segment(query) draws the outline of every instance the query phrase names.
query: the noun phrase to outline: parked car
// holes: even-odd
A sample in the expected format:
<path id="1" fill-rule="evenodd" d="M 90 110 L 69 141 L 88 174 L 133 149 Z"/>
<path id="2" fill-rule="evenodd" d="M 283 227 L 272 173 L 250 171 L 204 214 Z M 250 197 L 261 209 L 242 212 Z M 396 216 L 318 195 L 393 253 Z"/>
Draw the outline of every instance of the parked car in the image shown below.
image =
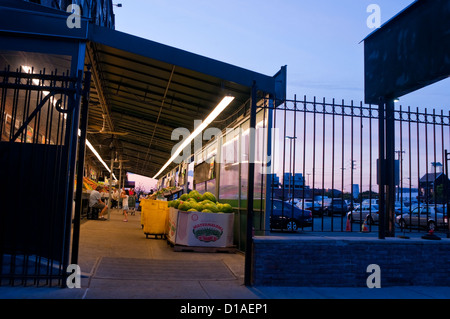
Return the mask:
<path id="1" fill-rule="evenodd" d="M 319 203 L 320 206 L 329 207 L 331 204 L 332 199 L 327 197 L 328 196 L 320 196 L 316 195 L 318 196 L 314 196 L 314 201 L 318 203 Z"/>
<path id="2" fill-rule="evenodd" d="M 369 205 L 365 204 L 352 211 L 348 212 L 347 217 L 350 221 L 351 222 L 357 222 L 361 223 L 365 220 L 366 220 L 368 224 L 372 225 L 379 222 L 379 206 L 375 204 Z"/>
<path id="3" fill-rule="evenodd" d="M 301 199 L 295 198 L 291 198 L 285 201 L 285 202 L 289 204 L 293 204 L 294 206 L 301 201 Z"/>
<path id="4" fill-rule="evenodd" d="M 395 213 L 397 216 L 403 214 L 408 213 L 413 210 L 416 206 L 414 206 L 410 207 L 405 205 L 400 202 L 395 202 Z"/>
<path id="5" fill-rule="evenodd" d="M 396 216 L 396 222 L 402 229 L 409 228 L 424 228 L 428 230 L 436 230 L 440 228 L 448 229 L 448 219 L 446 209 L 442 205 L 436 206 L 432 204 L 428 206 L 424 205 L 416 207 L 410 212 Z"/>
<path id="6" fill-rule="evenodd" d="M 328 208 L 328 215 L 332 215 L 337 214 L 346 215 L 349 210 L 348 204 L 346 200 L 340 199 L 332 199 L 332 201 L 329 207 Z"/>
<path id="7" fill-rule="evenodd" d="M 365 199 L 362 201 L 362 205 L 377 205 L 379 204 L 379 200 L 377 199 L 373 199 L 373 198 L 371 199 Z"/>
<path id="8" fill-rule="evenodd" d="M 354 202 L 356 201 L 348 201 L 348 207 L 349 211 L 351 211 L 359 208 L 362 205 L 359 203 Z"/>
<path id="9" fill-rule="evenodd" d="M 284 202 L 280 200 L 272 200 L 273 210 L 270 216 L 270 229 L 285 229 L 289 231 L 294 231 L 294 232 L 303 227 L 311 227 L 313 222 L 312 217 L 312 212 L 310 211 L 299 209 L 298 207 L 294 206 L 289 203 Z"/>
<path id="10" fill-rule="evenodd" d="M 297 208 L 312 211 L 313 215 L 317 215 L 321 216 L 327 209 L 327 207 L 320 202 L 318 201 L 303 200 L 299 200 L 295 205 Z"/>

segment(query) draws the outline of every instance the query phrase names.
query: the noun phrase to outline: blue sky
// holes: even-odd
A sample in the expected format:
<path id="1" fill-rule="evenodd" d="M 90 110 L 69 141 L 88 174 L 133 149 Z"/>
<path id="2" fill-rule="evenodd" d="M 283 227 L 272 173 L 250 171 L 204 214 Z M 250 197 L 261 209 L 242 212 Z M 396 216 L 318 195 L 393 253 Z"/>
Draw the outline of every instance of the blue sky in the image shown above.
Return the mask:
<path id="1" fill-rule="evenodd" d="M 366 8 L 371 4 L 378 4 L 381 10 L 381 22 L 384 23 L 414 1 L 410 0 L 340 0 L 318 0 L 314 1 L 298 0 L 263 1 L 249 0 L 243 1 L 231 0 L 225 1 L 203 0 L 115 0 L 115 3 L 123 3 L 121 8 L 115 7 L 117 30 L 155 41 L 268 75 L 273 75 L 285 64 L 288 68 L 288 98 L 293 99 L 295 94 L 301 98 L 305 95 L 311 100 L 315 96 L 328 99 L 362 101 L 364 96 L 364 82 L 363 45 L 360 41 L 374 30 L 368 27 L 366 22 L 369 15 Z M 449 82 L 445 80 L 436 84 L 400 99 L 402 105 L 414 107 L 444 107 L 449 104 L 450 94 L 446 93 Z"/>

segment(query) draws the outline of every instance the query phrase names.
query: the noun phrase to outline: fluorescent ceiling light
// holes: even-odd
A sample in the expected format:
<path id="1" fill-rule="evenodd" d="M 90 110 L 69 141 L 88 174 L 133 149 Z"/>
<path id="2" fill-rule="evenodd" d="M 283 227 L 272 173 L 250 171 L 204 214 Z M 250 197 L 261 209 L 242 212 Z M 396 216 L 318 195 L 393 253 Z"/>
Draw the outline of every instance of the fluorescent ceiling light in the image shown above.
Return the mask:
<path id="1" fill-rule="evenodd" d="M 88 147 L 101 163 L 103 164 L 107 171 L 111 173 L 111 170 L 104 161 L 99 154 L 94 148 L 90 142 L 86 139 L 86 144 Z M 117 181 L 117 179 L 114 173 L 112 173 L 113 178 Z M 81 136 L 81 132 L 79 128 L 78 132 L 78 136 Z"/>
<path id="2" fill-rule="evenodd" d="M 22 70 L 23 69 L 25 73 L 30 73 L 31 75 L 32 68 L 29 66 L 22 66 Z M 40 83 L 38 79 L 32 79 L 33 84 L 35 85 L 39 85 Z M 43 95 L 46 96 L 51 92 L 48 91 L 43 91 Z"/>
<path id="3" fill-rule="evenodd" d="M 93 147 L 91 143 L 86 139 L 86 143 L 89 148 L 103 165 L 104 165 L 108 172 L 111 172 L 111 170 L 106 164 L 95 149 Z M 25 73 L 31 73 L 33 69 L 29 66 L 22 65 L 22 69 L 23 69 Z M 40 81 L 37 79 L 32 79 L 33 84 L 36 85 L 40 85 Z M 51 93 L 48 91 L 42 91 L 43 95 L 46 96 Z M 55 107 L 56 105 L 56 100 L 52 97 L 52 103 Z M 115 180 L 118 181 L 114 173 L 112 175 Z M 82 131 L 78 130 L 78 136 L 81 136 L 81 132 Z M 68 114 L 64 113 L 64 118 L 66 118 Z"/>
<path id="4" fill-rule="evenodd" d="M 220 113 L 234 100 L 234 96 L 225 96 L 221 101 L 215 108 L 208 116 L 194 131 L 177 149 L 172 156 L 154 177 L 154 179 L 161 174 L 186 147 L 191 143 L 193 139 L 201 133 Z"/>
<path id="5" fill-rule="evenodd" d="M 29 66 L 22 66 L 22 68 L 25 72 L 26 73 L 30 73 L 31 75 L 32 68 Z M 40 85 L 40 83 L 38 79 L 32 79 L 32 83 L 35 85 Z M 43 95 L 46 96 L 51 93 L 48 91 L 42 91 Z M 56 101 L 52 96 L 52 102 L 55 107 L 56 105 Z M 65 119 L 66 118 L 66 114 L 64 114 Z"/>

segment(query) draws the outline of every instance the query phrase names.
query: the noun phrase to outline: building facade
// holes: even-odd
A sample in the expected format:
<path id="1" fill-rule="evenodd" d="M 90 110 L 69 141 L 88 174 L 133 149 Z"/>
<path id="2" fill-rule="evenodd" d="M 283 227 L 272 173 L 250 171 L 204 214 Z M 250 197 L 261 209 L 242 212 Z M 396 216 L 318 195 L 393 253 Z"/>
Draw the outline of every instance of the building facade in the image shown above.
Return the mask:
<path id="1" fill-rule="evenodd" d="M 115 22 L 113 10 L 113 5 L 112 0 L 24 0 L 22 1 L 30 2 L 53 8 L 64 11 L 67 11 L 69 5 L 75 4 L 79 6 L 81 10 L 81 14 L 83 17 L 91 19 L 92 22 L 97 25 L 107 27 L 113 29 L 115 28 Z"/>

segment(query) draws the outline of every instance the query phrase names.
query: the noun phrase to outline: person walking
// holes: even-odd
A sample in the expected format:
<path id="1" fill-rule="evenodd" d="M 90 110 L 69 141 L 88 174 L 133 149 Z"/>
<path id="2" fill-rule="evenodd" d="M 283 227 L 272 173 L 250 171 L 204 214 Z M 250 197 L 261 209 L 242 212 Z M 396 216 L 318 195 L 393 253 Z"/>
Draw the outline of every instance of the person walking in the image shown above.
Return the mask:
<path id="1" fill-rule="evenodd" d="M 112 204 L 111 208 L 117 208 L 115 207 L 119 208 L 119 194 L 120 196 L 119 192 L 117 188 L 114 188 L 114 192 L 113 190 L 111 205 Z"/>
<path id="2" fill-rule="evenodd" d="M 127 213 L 128 213 L 129 206 L 128 205 L 128 192 L 127 190 L 123 190 L 121 195 L 122 201 L 122 207 L 124 216 L 124 220 L 122 221 L 126 222 L 128 221 L 127 217 L 128 217 Z"/>

